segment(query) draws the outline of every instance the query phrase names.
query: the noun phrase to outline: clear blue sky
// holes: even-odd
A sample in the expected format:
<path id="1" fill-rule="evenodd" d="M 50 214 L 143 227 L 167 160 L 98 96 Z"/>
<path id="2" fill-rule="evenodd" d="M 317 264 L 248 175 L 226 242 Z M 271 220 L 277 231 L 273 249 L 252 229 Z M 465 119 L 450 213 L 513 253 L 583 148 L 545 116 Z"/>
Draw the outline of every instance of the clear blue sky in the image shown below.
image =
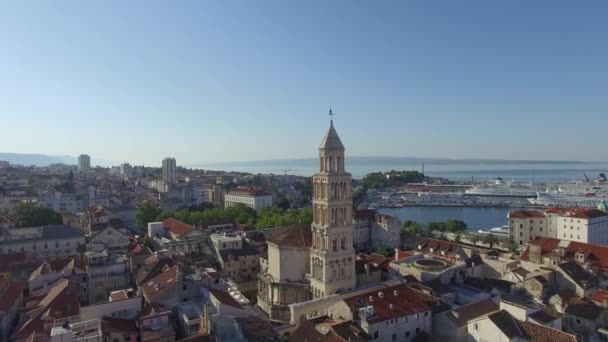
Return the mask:
<path id="1" fill-rule="evenodd" d="M 95 159 L 159 165 L 163 156 L 176 156 L 179 165 L 227 161 L 313 157 L 328 123 L 328 106 L 334 106 L 335 124 L 350 155 L 410 156 L 466 158 L 608 160 L 606 141 L 608 122 L 608 1 L 328 1 L 53 1 L 4 1 L 0 8 L 0 151 L 62 155 L 90 154 Z"/>

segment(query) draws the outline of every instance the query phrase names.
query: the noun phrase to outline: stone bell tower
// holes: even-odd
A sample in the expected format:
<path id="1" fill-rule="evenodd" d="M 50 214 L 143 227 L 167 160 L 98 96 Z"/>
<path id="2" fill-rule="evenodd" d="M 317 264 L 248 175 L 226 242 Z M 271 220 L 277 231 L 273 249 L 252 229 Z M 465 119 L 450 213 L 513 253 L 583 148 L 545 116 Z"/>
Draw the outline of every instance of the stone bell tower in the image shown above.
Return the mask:
<path id="1" fill-rule="evenodd" d="M 355 288 L 356 284 L 355 261 L 355 251 L 353 245 L 351 175 L 345 171 L 344 154 L 345 149 L 333 125 L 332 119 L 329 128 L 319 148 L 319 172 L 313 177 L 313 211 L 311 261 L 310 267 L 311 273 L 311 290 L 314 298 L 326 296 Z M 330 110 L 330 115 L 334 114 Z"/>

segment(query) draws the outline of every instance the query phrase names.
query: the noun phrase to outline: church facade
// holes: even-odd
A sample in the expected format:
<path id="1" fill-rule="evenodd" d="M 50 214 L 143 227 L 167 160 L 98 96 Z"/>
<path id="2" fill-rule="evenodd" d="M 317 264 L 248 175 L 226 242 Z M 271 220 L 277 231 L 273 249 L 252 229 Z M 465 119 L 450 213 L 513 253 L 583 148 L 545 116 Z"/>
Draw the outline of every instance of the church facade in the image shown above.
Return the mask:
<path id="1" fill-rule="evenodd" d="M 355 254 L 353 243 L 351 175 L 345 171 L 344 154 L 345 149 L 331 121 L 330 126 L 319 148 L 319 172 L 313 177 L 313 223 L 309 225 L 298 225 L 265 231 L 268 247 L 268 257 L 261 259 L 261 271 L 258 277 L 258 306 L 274 319 L 289 320 L 289 305 L 354 289 L 356 285 Z"/>

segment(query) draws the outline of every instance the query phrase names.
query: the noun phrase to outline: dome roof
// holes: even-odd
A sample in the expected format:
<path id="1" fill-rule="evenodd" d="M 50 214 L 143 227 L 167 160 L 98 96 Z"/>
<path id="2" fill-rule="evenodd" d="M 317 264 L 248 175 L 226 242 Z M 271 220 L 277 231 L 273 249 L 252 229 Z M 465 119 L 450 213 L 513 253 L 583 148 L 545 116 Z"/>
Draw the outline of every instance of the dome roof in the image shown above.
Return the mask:
<path id="1" fill-rule="evenodd" d="M 330 121 L 330 126 L 321 143 L 319 149 L 328 150 L 343 150 L 345 149 L 333 125 L 333 120 Z"/>

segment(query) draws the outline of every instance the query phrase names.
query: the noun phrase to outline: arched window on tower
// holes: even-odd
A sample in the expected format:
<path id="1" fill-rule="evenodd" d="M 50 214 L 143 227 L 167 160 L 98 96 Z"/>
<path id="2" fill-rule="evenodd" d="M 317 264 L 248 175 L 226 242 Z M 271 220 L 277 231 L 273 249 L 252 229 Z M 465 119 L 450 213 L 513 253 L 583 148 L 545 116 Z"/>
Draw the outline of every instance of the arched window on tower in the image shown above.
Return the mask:
<path id="1" fill-rule="evenodd" d="M 333 239 L 332 243 L 333 249 L 333 251 L 337 251 L 337 239 Z"/>
<path id="2" fill-rule="evenodd" d="M 341 249 L 344 249 L 342 250 L 346 249 L 345 244 L 345 239 L 343 236 L 341 239 Z"/>

